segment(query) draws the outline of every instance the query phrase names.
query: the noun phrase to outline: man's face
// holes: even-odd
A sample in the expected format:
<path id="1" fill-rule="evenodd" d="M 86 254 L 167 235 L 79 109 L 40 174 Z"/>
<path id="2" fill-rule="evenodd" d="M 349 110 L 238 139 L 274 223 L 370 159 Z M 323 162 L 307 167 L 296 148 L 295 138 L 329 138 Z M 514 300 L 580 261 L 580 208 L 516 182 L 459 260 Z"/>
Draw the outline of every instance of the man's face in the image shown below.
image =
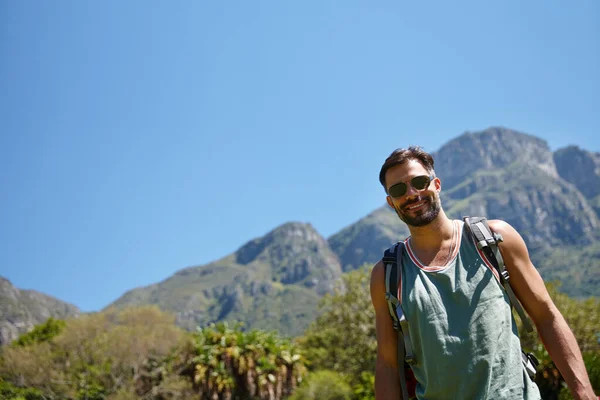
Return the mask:
<path id="1" fill-rule="evenodd" d="M 406 183 L 406 193 L 398 197 L 387 196 L 387 202 L 396 212 L 400 219 L 410 226 L 419 227 L 427 225 L 437 217 L 441 209 L 441 205 L 439 194 L 441 187 L 440 181 L 437 177 L 431 181 L 428 186 L 420 190 L 413 187 L 411 180 L 416 177 L 421 176 L 428 176 L 432 175 L 418 160 L 411 160 L 391 168 L 386 173 L 386 188 L 388 192 L 391 187 L 399 183 Z"/>

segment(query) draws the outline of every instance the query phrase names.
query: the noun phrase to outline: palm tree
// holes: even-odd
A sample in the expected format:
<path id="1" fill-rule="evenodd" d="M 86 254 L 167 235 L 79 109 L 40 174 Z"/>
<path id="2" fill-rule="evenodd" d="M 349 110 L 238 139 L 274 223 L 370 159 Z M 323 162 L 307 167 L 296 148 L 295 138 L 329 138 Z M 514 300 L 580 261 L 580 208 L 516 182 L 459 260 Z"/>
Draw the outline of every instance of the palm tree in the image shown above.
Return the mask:
<path id="1" fill-rule="evenodd" d="M 224 321 L 198 330 L 195 336 L 196 357 L 192 360 L 195 364 L 194 375 L 194 385 L 203 397 L 216 400 L 227 400 L 239 398 L 265 400 L 279 400 L 291 394 L 306 372 L 305 361 L 295 345 L 289 341 L 281 338 L 276 333 L 257 330 L 243 332 L 241 324 L 229 325 Z"/>

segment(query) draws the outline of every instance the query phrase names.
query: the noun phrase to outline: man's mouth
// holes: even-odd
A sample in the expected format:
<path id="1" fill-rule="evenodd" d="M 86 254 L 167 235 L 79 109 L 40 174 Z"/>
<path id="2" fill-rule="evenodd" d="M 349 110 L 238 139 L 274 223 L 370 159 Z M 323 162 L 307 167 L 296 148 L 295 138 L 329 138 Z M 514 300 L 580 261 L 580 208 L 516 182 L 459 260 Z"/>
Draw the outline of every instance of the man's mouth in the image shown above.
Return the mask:
<path id="1" fill-rule="evenodd" d="M 416 210 L 426 205 L 429 202 L 425 199 L 418 201 L 404 207 L 404 210 L 407 211 L 411 211 Z"/>

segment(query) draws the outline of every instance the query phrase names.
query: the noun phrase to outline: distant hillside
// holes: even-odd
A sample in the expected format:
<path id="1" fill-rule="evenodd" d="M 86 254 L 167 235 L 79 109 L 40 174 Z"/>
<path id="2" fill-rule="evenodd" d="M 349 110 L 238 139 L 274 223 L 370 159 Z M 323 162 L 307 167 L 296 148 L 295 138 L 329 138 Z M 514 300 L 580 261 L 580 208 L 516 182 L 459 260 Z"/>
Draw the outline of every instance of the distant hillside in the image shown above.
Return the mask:
<path id="1" fill-rule="evenodd" d="M 0 276 L 0 345 L 8 344 L 22 334 L 27 332 L 35 326 L 45 321 L 51 317 L 62 319 L 79 315 L 80 311 L 77 307 L 59 300 L 50 296 L 31 290 L 21 290 L 16 288 L 6 279 Z"/>
<path id="2" fill-rule="evenodd" d="M 234 253 L 217 261 L 203 266 L 187 268 L 178 272 L 170 278 L 157 284 L 129 291 L 110 306 L 119 307 L 128 305 L 155 304 L 177 315 L 178 324 L 189 329 L 218 320 L 242 320 L 247 326 L 279 331 L 289 335 L 300 334 L 313 318 L 320 296 L 330 291 L 342 272 L 337 256 L 331 251 L 326 240 L 319 235 L 310 224 L 286 223 L 262 237 L 250 241 Z"/>

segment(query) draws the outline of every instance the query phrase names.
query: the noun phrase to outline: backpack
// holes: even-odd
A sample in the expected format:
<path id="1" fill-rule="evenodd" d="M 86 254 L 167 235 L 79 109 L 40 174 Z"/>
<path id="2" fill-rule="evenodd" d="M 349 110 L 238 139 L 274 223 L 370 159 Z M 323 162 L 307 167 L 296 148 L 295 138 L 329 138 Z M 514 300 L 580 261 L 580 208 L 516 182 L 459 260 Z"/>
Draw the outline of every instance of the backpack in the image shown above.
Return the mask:
<path id="1" fill-rule="evenodd" d="M 397 297 L 398 289 L 398 284 L 402 275 L 402 262 L 405 242 L 401 241 L 385 251 L 382 261 L 385 269 L 385 295 L 393 325 L 398 334 L 398 369 L 403 399 L 415 398 L 416 380 L 410 366 L 416 362 L 408 327 L 408 323 L 404 315 L 401 304 Z M 474 238 L 478 249 L 482 251 L 489 262 L 494 266 L 500 278 L 500 282 L 508 296 L 511 308 L 516 310 L 527 332 L 532 332 L 532 324 L 510 286 L 510 277 L 505 268 L 503 259 L 497 244 L 504 240 L 501 235 L 492 231 L 489 227 L 486 218 L 480 217 L 463 217 L 464 222 Z M 539 362 L 533 354 L 522 351 L 522 357 L 523 363 L 529 375 L 533 379 Z"/>

